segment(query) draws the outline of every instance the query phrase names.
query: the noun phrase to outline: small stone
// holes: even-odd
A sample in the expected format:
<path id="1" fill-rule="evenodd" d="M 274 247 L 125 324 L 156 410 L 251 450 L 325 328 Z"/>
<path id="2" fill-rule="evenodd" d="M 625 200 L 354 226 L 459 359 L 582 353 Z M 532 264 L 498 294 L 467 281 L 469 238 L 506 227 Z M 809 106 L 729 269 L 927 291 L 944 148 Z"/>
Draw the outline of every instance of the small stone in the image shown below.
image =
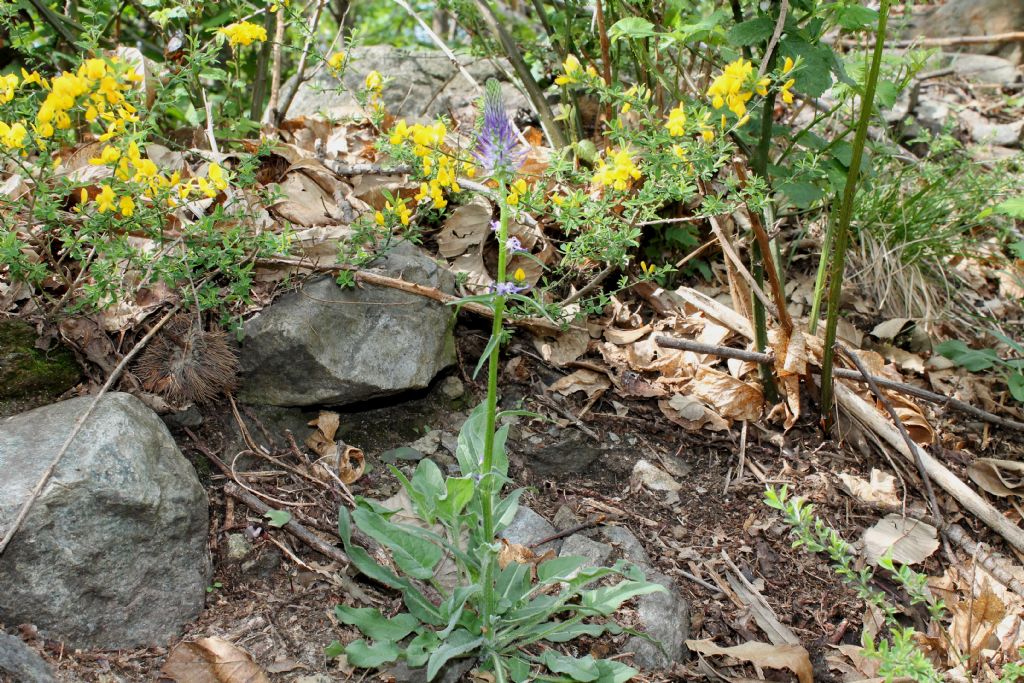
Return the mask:
<path id="1" fill-rule="evenodd" d="M 661 647 L 643 638 L 633 637 L 626 643 L 625 650 L 634 652 L 634 663 L 642 669 L 655 670 L 664 670 L 674 664 L 681 663 L 688 654 L 685 642 L 690 636 L 690 615 L 688 602 L 681 597 L 670 578 L 662 574 L 647 572 L 647 580 L 665 587 L 667 592 L 652 593 L 641 596 L 638 600 L 637 612 L 644 632 L 649 636 L 660 642 Z"/>
<path id="2" fill-rule="evenodd" d="M 562 504 L 557 511 L 552 521 L 555 527 L 559 531 L 563 531 L 581 524 L 581 519 L 574 513 L 570 507 Z"/>
<path id="3" fill-rule="evenodd" d="M 599 567 L 604 565 L 613 552 L 613 548 L 609 545 L 595 541 L 581 534 L 574 534 L 565 540 L 559 553 L 559 557 L 576 556 L 585 557 L 588 561 L 588 566 Z"/>
<path id="4" fill-rule="evenodd" d="M 601 534 L 607 542 L 617 546 L 626 560 L 636 565 L 645 571 L 652 571 L 651 561 L 646 551 L 631 531 L 624 527 L 618 526 L 607 526 L 602 528 Z"/>
<path id="5" fill-rule="evenodd" d="M 193 428 L 201 426 L 203 422 L 203 415 L 195 405 L 189 405 L 185 410 L 166 414 L 160 417 L 168 427 L 173 429 L 178 428 Z"/>
<path id="6" fill-rule="evenodd" d="M 453 375 L 449 375 L 441 381 L 439 388 L 443 396 L 450 400 L 456 400 L 462 397 L 465 393 L 465 387 L 462 381 L 457 377 Z"/>
<path id="7" fill-rule="evenodd" d="M 972 140 L 979 143 L 1010 147 L 1019 147 L 1024 129 L 1024 119 L 1009 123 L 994 123 L 980 114 L 971 110 L 964 110 L 960 115 L 971 136 Z"/>
<path id="8" fill-rule="evenodd" d="M 414 449 L 425 455 L 432 455 L 437 451 L 440 445 L 442 433 L 441 430 L 431 430 L 424 436 L 410 444 L 410 448 Z"/>
<path id="9" fill-rule="evenodd" d="M 441 436 L 441 446 L 452 455 L 456 455 L 457 449 L 458 439 L 456 435 L 449 432 L 443 432 Z"/>
<path id="10" fill-rule="evenodd" d="M 379 459 L 384 462 L 394 464 L 399 461 L 416 462 L 423 459 L 425 455 L 421 450 L 408 446 L 403 446 L 385 451 L 379 454 Z"/>
<path id="11" fill-rule="evenodd" d="M 556 530 L 552 524 L 528 507 L 520 505 L 511 524 L 497 535 L 509 542 L 529 547 L 533 544 L 555 534 Z M 554 549 L 557 553 L 562 544 L 561 538 L 532 549 L 537 555 L 541 555 L 549 549 Z"/>
<path id="12" fill-rule="evenodd" d="M 252 549 L 252 545 L 243 533 L 233 533 L 228 535 L 227 540 L 227 544 L 226 557 L 228 561 L 239 561 L 248 556 Z"/>
<path id="13" fill-rule="evenodd" d="M 333 678 L 323 674 L 315 674 L 313 675 L 306 675 L 294 679 L 293 683 L 333 683 Z"/>
<path id="14" fill-rule="evenodd" d="M 610 441 L 614 443 L 618 443 L 620 441 L 620 437 L 618 435 L 613 432 L 608 432 L 607 436 Z"/>
<path id="15" fill-rule="evenodd" d="M 963 53 L 953 55 L 951 66 L 956 74 L 975 81 L 985 83 L 994 83 L 1002 85 L 1012 83 L 1018 80 L 1020 76 L 1020 69 L 1009 61 L 1000 57 L 989 55 Z"/>

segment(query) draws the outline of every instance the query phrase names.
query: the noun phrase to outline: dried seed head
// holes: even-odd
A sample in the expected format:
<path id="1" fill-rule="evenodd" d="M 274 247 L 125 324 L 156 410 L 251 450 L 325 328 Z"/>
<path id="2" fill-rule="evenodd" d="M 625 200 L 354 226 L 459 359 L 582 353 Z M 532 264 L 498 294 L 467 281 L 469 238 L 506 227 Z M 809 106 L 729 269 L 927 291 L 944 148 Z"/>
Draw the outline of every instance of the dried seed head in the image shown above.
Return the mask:
<path id="1" fill-rule="evenodd" d="M 179 405 L 192 401 L 200 403 L 210 402 L 222 393 L 230 392 L 236 387 L 239 367 L 237 357 L 224 332 L 219 330 L 205 331 L 193 317 L 182 314 L 172 318 L 150 342 L 135 367 L 135 372 L 146 390 L 164 397 L 171 403 Z"/>

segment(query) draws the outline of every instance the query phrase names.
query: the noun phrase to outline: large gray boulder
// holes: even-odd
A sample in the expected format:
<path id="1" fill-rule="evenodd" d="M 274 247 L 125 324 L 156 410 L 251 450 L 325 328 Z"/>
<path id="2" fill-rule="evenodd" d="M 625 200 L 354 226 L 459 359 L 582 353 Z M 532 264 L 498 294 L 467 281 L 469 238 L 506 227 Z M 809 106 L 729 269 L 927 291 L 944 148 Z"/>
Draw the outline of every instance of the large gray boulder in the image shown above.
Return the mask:
<path id="1" fill-rule="evenodd" d="M 940 6 L 914 14 L 905 32 L 905 38 L 924 37 L 935 38 L 966 35 L 971 36 L 1010 33 L 1024 30 L 1024 4 L 1018 0 L 950 0 Z M 1024 61 L 1024 53 L 1019 42 L 1007 42 L 967 46 L 967 51 L 996 54 L 1017 63 Z"/>
<path id="2" fill-rule="evenodd" d="M 341 88 L 338 79 L 324 70 L 311 80 L 301 85 L 287 113 L 288 118 L 308 116 L 336 119 L 365 115 L 351 93 L 361 90 L 367 74 L 374 70 L 391 80 L 383 88 L 383 101 L 388 111 L 398 117 L 413 120 L 433 119 L 439 115 L 452 116 L 464 123 L 472 124 L 478 111 L 474 104 L 481 94 L 461 74 L 448 58 L 438 50 L 405 49 L 388 46 L 369 46 L 355 49 L 350 53 Z M 501 82 L 506 107 L 510 110 L 531 110 L 528 101 L 504 76 L 511 71 L 506 67 L 504 73 L 488 59 L 461 54 L 458 59 L 481 87 L 492 76 Z"/>
<path id="3" fill-rule="evenodd" d="M 239 396 L 245 402 L 279 406 L 344 405 L 427 387 L 436 374 L 455 360 L 453 333 L 454 308 L 427 298 L 388 287 L 363 284 L 353 288 L 340 288 L 331 277 L 309 281 L 299 289 L 283 296 L 246 323 L 240 355 L 242 385 Z M 380 261 L 380 273 L 447 292 L 454 292 L 454 276 L 413 246 L 405 242 Z"/>
<path id="4" fill-rule="evenodd" d="M 69 448 L 0 559 L 0 621 L 9 625 L 32 623 L 48 637 L 81 648 L 125 648 L 166 644 L 202 611 L 211 568 L 207 550 L 208 500 L 192 466 L 181 454 L 165 426 L 152 410 L 130 394 L 116 393 L 103 396 Z M 20 508 L 93 398 L 83 396 L 0 420 L 0 536 L 10 528 Z"/>

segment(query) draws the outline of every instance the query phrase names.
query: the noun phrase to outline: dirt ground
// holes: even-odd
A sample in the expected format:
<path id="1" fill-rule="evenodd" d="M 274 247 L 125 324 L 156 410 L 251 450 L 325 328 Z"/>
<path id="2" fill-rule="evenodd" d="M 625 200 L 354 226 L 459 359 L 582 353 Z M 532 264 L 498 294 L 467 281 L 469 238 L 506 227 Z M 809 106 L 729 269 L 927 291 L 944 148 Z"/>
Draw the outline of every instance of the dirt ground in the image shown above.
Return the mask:
<path id="1" fill-rule="evenodd" d="M 525 339 L 517 338 L 504 355 L 503 404 L 535 410 L 551 419 L 519 421 L 510 433 L 511 474 L 517 485 L 529 488 L 522 501 L 551 521 L 563 506 L 579 519 L 626 526 L 640 539 L 658 571 L 672 577 L 691 607 L 692 639 L 710 638 L 723 645 L 764 639 L 750 610 L 737 605 L 722 577 L 730 560 L 765 599 L 779 620 L 793 630 L 811 655 L 816 681 L 842 681 L 825 660 L 837 644 L 858 644 L 864 605 L 831 571 L 825 559 L 791 547 L 787 526 L 763 502 L 764 486 L 784 484 L 815 503 L 817 512 L 852 541 L 879 518 L 879 512 L 861 507 L 836 487 L 838 471 L 866 476 L 872 466 L 892 467 L 886 459 L 854 453 L 849 444 L 826 441 L 810 419 L 784 435 L 750 424 L 744 433 L 739 424 L 724 433 L 691 433 L 665 420 L 651 400 L 622 400 L 609 393 L 578 418 L 586 402 L 565 400 L 544 390 L 561 372 L 540 361 Z M 204 454 L 211 452 L 230 463 L 241 442 L 231 411 L 224 405 L 196 426 L 171 428 L 183 452 L 196 464 L 210 496 L 210 544 L 216 567 L 204 614 L 183 636 L 183 641 L 217 635 L 247 650 L 273 681 L 293 681 L 320 673 L 328 680 L 388 680 L 387 676 L 348 671 L 325 659 L 322 649 L 334 640 L 349 642 L 357 633 L 333 619 L 335 604 L 358 604 L 334 574 L 343 568 L 277 529 L 267 531 L 259 514 L 223 494 L 224 477 Z M 467 408 L 480 400 L 485 386 L 469 376 L 486 340 L 484 330 L 462 325 L 457 332 L 461 364 L 451 373 L 463 381 L 467 395 L 454 400 L 441 396 L 440 383 L 419 395 L 342 412 L 340 437 L 365 451 L 369 471 L 350 488 L 357 495 L 383 499 L 396 491 L 397 483 L 378 457 L 390 449 L 407 445 L 431 428 L 455 434 Z M 62 680 L 100 682 L 156 680 L 171 647 L 124 651 L 65 651 L 58 643 L 36 643 Z M 300 444 L 312 428 L 304 425 L 317 411 L 278 411 L 242 407 L 241 414 L 251 433 L 284 463 L 298 465 L 305 454 L 288 446 L 288 428 Z M 311 492 L 300 512 L 306 525 L 333 544 L 339 498 Z M 658 465 L 683 484 L 676 500 L 630 481 L 635 462 L 642 458 Z M 242 476 L 254 489 L 294 496 L 299 490 L 286 471 L 263 462 Z M 943 432 L 964 448 L 988 438 L 988 447 L 1019 454 L 1020 444 L 974 430 L 976 425 L 946 419 Z M 693 658 L 675 671 L 646 672 L 646 680 L 702 680 L 710 664 Z M 248 529 L 255 537 L 251 552 L 241 560 L 227 559 L 227 534 Z M 389 614 L 401 609 L 397 598 L 357 581 L 359 588 Z M 582 647 L 614 651 L 615 643 L 583 643 Z M 787 673 L 764 670 L 767 680 L 790 680 Z M 925 570 L 934 575 L 942 572 L 933 556 Z"/>

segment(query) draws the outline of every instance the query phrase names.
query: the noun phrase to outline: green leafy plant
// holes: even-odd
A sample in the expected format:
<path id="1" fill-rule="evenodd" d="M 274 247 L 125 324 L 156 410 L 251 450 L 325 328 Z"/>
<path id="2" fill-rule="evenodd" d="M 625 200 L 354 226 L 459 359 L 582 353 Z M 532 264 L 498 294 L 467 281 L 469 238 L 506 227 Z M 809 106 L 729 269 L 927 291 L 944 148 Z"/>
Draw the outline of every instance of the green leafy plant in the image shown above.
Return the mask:
<path id="1" fill-rule="evenodd" d="M 898 610 L 887 600 L 884 592 L 872 585 L 873 571 L 866 567 L 856 568 L 856 555 L 840 534 L 814 514 L 814 507 L 801 498 L 789 496 L 787 486 L 776 489 L 770 486 L 766 489 L 764 501 L 766 505 L 783 513 L 784 520 L 791 528 L 794 548 L 804 547 L 808 552 L 827 554 L 837 575 L 864 600 L 880 610 L 892 639 L 874 641 L 866 631 L 861 639 L 866 655 L 879 659 L 879 675 L 888 680 L 905 677 L 924 683 L 938 682 L 944 680 L 915 642 L 913 629 L 901 625 L 897 618 Z M 925 604 L 933 620 L 940 619 L 945 609 L 943 602 L 933 600 L 927 590 L 927 577 L 914 571 L 907 566 L 897 567 L 890 557 L 881 557 L 878 562 L 895 582 L 904 588 L 912 604 Z"/>
<path id="2" fill-rule="evenodd" d="M 446 477 L 429 458 L 421 461 L 410 479 L 392 467 L 411 503 L 417 525 L 393 520 L 395 513 L 370 500 L 357 497 L 355 509 L 339 511 L 339 535 L 352 562 L 363 574 L 401 593 L 408 611 L 388 619 L 375 609 L 338 606 L 335 611 L 340 622 L 356 626 L 366 637 L 343 646 L 337 642 L 328 647 L 328 655 L 345 653 L 351 666 L 376 667 L 401 659 L 412 667 L 426 667 L 427 679 L 432 681 L 450 659 L 472 657 L 499 682 L 537 680 L 536 670 L 547 670 L 556 675 L 549 680 L 627 681 L 638 671 L 616 660 L 569 656 L 549 646 L 584 636 L 616 635 L 626 630 L 607 619 L 628 599 L 665 588 L 645 581 L 639 569 L 621 561 L 610 567 L 589 567 L 584 557 L 561 557 L 538 562 L 535 569 L 531 563 L 498 562 L 503 546 L 496 538 L 514 519 L 522 489 L 503 496 L 501 491 L 509 481 L 505 445 L 509 426 L 495 427 L 502 417 L 522 413 L 498 410 L 498 365 L 506 300 L 523 297 L 521 279 L 506 275 L 509 218 L 526 187 L 514 176 L 522 154 L 495 82 L 489 83 L 476 155 L 477 161 L 497 183 L 500 212 L 495 231 L 499 246 L 498 276 L 490 294 L 464 298 L 491 306 L 495 315 L 491 337 L 480 363 L 488 364 L 488 391 L 486 401 L 474 409 L 460 431 L 456 453 L 460 475 Z M 395 570 L 378 564 L 363 548 L 351 542 L 353 524 L 391 552 Z M 438 577 L 443 562 L 454 565 L 455 581 L 444 584 Z M 609 576 L 622 579 L 613 585 L 597 585 Z"/>
<path id="3" fill-rule="evenodd" d="M 1024 402 L 1024 346 L 995 330 L 989 330 L 987 332 L 1008 346 L 1018 355 L 1011 359 L 1003 359 L 994 348 L 973 349 L 961 340 L 952 339 L 942 342 L 936 346 L 936 351 L 953 362 L 971 372 L 979 372 L 996 368 L 1001 372 L 1013 398 L 1020 402 Z"/>

